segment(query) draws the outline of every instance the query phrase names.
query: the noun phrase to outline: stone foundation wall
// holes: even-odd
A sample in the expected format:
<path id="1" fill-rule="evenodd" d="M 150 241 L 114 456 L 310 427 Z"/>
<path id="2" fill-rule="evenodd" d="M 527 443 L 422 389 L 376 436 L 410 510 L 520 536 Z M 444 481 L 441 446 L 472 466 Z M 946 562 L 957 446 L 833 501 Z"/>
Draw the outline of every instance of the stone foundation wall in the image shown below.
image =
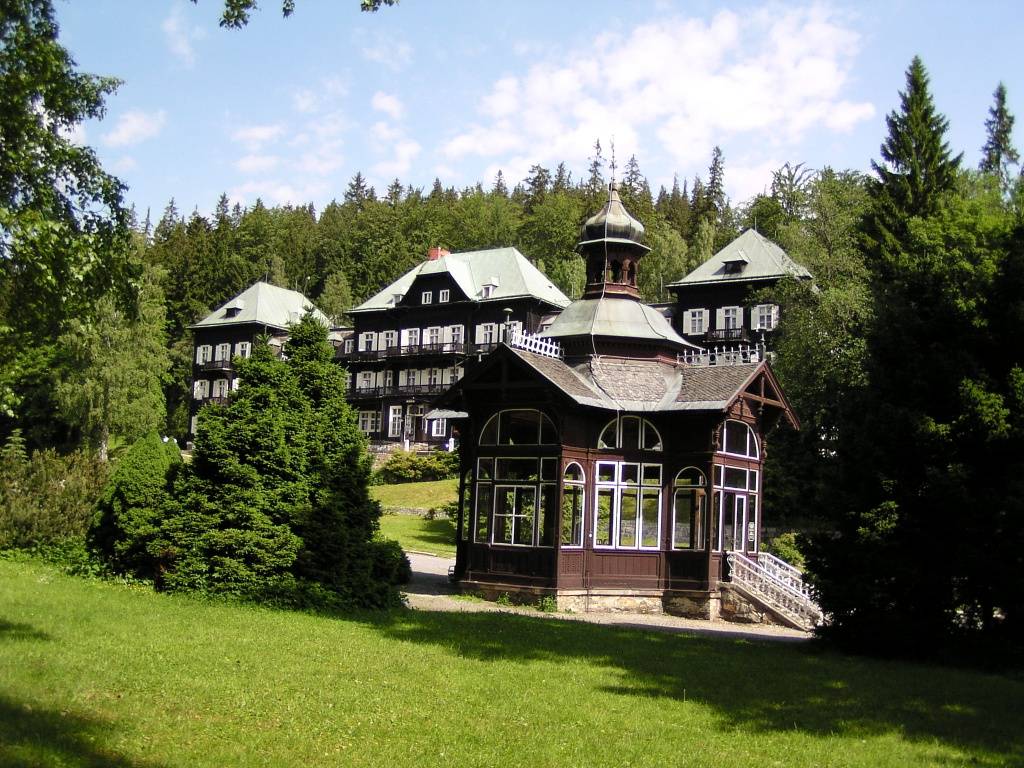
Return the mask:
<path id="1" fill-rule="evenodd" d="M 616 590 L 562 590 L 556 594 L 558 609 L 576 613 L 595 612 L 611 612 L 653 614 L 664 613 L 662 595 L 660 591 Z"/>
<path id="2" fill-rule="evenodd" d="M 666 593 L 664 597 L 665 612 L 670 614 L 687 618 L 710 620 L 716 620 L 721 618 L 721 593 L 717 591 L 694 591 L 690 592 L 678 592 Z"/>
<path id="3" fill-rule="evenodd" d="M 725 620 L 740 623 L 772 624 L 773 625 L 788 626 L 777 620 L 771 612 L 752 602 L 729 584 L 724 582 L 721 586 L 721 618 Z"/>

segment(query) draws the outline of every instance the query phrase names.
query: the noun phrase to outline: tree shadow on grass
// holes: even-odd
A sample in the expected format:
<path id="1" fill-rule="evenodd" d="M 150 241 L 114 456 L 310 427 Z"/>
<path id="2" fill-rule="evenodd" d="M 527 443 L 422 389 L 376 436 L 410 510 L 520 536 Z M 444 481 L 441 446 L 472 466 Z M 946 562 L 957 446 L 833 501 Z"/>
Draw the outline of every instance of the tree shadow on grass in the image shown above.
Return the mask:
<path id="1" fill-rule="evenodd" d="M 815 644 L 786 644 L 634 630 L 615 627 L 493 613 L 439 613 L 408 610 L 376 623 L 380 632 L 399 641 L 437 645 L 454 654 L 474 660 L 516 662 L 584 660 L 620 672 L 608 675 L 608 684 L 599 690 L 631 696 L 650 696 L 701 702 L 717 710 L 729 727 L 768 731 L 800 731 L 819 737 L 836 735 L 862 738 L 895 732 L 910 740 L 937 741 L 962 749 L 994 753 L 994 764 L 1024 764 L 1024 682 L 970 671 L 852 657 L 826 651 Z"/>
<path id="2" fill-rule="evenodd" d="M 0 617 L 0 640 L 51 640 L 50 636 L 46 633 L 39 630 L 29 624 L 9 621 Z"/>
<path id="3" fill-rule="evenodd" d="M 48 765 L 68 766 L 74 768 L 156 768 L 157 764 L 119 755 L 103 745 L 114 732 L 114 724 L 104 720 L 63 711 L 42 708 L 28 703 L 20 703 L 0 694 L 0 764 L 8 768 L 36 768 Z"/>
<path id="4" fill-rule="evenodd" d="M 418 541 L 442 548 L 446 547 L 450 548 L 454 548 L 455 544 L 455 530 L 453 525 L 449 519 L 436 519 L 434 520 L 424 520 L 421 531 L 418 532 L 416 537 Z"/>

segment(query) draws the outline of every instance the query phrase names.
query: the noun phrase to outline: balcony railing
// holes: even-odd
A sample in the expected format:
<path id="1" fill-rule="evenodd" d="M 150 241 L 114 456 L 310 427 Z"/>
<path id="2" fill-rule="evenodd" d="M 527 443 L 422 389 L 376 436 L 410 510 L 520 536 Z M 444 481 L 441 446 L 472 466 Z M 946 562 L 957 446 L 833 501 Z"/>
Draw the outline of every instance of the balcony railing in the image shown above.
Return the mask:
<path id="1" fill-rule="evenodd" d="M 383 349 L 373 350 L 356 350 L 349 352 L 339 352 L 336 357 L 353 361 L 369 361 L 401 357 L 451 355 L 465 356 L 488 353 L 498 346 L 498 342 L 481 343 L 449 342 L 439 342 L 387 347 Z"/>
<path id="2" fill-rule="evenodd" d="M 200 369 L 204 371 L 219 370 L 232 370 L 233 365 L 231 359 L 224 359 L 220 360 L 213 360 L 204 362 L 200 365 Z"/>
<path id="3" fill-rule="evenodd" d="M 356 387 L 348 389 L 348 397 L 355 399 L 367 399 L 388 396 L 416 395 L 421 394 L 438 394 L 449 388 L 452 384 L 436 383 L 412 384 L 371 387 Z"/>
<path id="4" fill-rule="evenodd" d="M 708 330 L 704 336 L 705 340 L 709 342 L 720 341 L 743 341 L 750 340 L 746 328 L 726 328 L 722 329 Z"/>

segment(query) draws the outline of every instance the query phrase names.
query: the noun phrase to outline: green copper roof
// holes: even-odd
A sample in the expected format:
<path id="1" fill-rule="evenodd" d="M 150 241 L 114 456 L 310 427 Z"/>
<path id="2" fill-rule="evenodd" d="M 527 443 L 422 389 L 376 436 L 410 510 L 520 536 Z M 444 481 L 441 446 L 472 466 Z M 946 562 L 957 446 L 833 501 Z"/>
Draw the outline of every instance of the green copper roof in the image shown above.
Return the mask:
<path id="1" fill-rule="evenodd" d="M 330 321 L 306 296 L 299 292 L 278 287 L 265 282 L 257 282 L 218 308 L 191 327 L 198 328 L 246 323 L 256 323 L 281 329 L 285 329 L 291 323 L 296 322 L 310 309 L 318 319 L 329 327 Z"/>
<path id="2" fill-rule="evenodd" d="M 705 262 L 677 282 L 671 283 L 667 287 L 735 282 L 791 276 L 803 279 L 810 279 L 811 275 L 804 267 L 796 263 L 777 245 L 752 229 L 748 229 Z M 733 269 L 728 269 L 727 264 L 733 265 Z"/>
<path id="3" fill-rule="evenodd" d="M 668 342 L 681 348 L 694 349 L 698 348 L 678 335 L 663 315 L 655 309 L 641 302 L 621 297 L 602 298 L 577 300 L 568 306 L 543 333 L 544 337 L 561 338 L 583 336 L 618 337 L 628 339 Z"/>
<path id="4" fill-rule="evenodd" d="M 650 251 L 648 247 L 643 245 L 645 229 L 642 223 L 636 219 L 626 210 L 619 196 L 617 183 L 613 182 L 609 185 L 607 201 L 600 211 L 586 221 L 581 228 L 581 234 L 577 249 L 589 244 L 605 242 L 641 246 L 643 251 Z"/>
<path id="5" fill-rule="evenodd" d="M 472 300 L 500 301 L 521 297 L 531 297 L 545 301 L 556 307 L 566 307 L 570 301 L 549 279 L 535 267 L 514 247 L 448 254 L 434 260 L 426 260 L 406 273 L 352 311 L 357 312 L 386 309 L 394 306 L 394 296 L 406 294 L 419 276 L 447 273 L 465 294 Z M 494 288 L 490 296 L 483 298 L 484 285 L 493 284 Z"/>

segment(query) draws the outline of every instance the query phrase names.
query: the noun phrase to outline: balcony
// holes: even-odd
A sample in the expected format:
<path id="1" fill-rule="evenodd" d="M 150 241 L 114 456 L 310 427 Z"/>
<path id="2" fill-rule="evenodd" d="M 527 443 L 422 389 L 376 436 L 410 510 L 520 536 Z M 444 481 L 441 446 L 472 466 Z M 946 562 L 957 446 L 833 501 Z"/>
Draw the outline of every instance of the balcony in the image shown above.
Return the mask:
<path id="1" fill-rule="evenodd" d="M 214 360 L 205 362 L 200 364 L 200 370 L 205 371 L 230 371 L 233 367 L 231 359 L 223 359 L 221 360 Z"/>
<path id="2" fill-rule="evenodd" d="M 440 394 L 449 388 L 452 384 L 434 383 L 418 384 L 395 385 L 379 387 L 370 387 L 350 388 L 348 392 L 348 399 L 373 399 L 388 396 L 400 396 L 434 394 Z"/>
<path id="3" fill-rule="evenodd" d="M 398 346 L 392 346 L 378 350 L 357 350 L 350 352 L 337 352 L 336 359 L 354 362 L 360 362 L 399 358 L 407 358 L 421 356 L 467 356 L 488 353 L 497 347 L 499 342 L 491 342 L 478 344 L 462 342 L 440 342 Z"/>
<path id="4" fill-rule="evenodd" d="M 750 341 L 746 328 L 726 328 L 722 329 L 709 330 L 705 333 L 704 338 L 705 342 L 723 342 Z"/>

